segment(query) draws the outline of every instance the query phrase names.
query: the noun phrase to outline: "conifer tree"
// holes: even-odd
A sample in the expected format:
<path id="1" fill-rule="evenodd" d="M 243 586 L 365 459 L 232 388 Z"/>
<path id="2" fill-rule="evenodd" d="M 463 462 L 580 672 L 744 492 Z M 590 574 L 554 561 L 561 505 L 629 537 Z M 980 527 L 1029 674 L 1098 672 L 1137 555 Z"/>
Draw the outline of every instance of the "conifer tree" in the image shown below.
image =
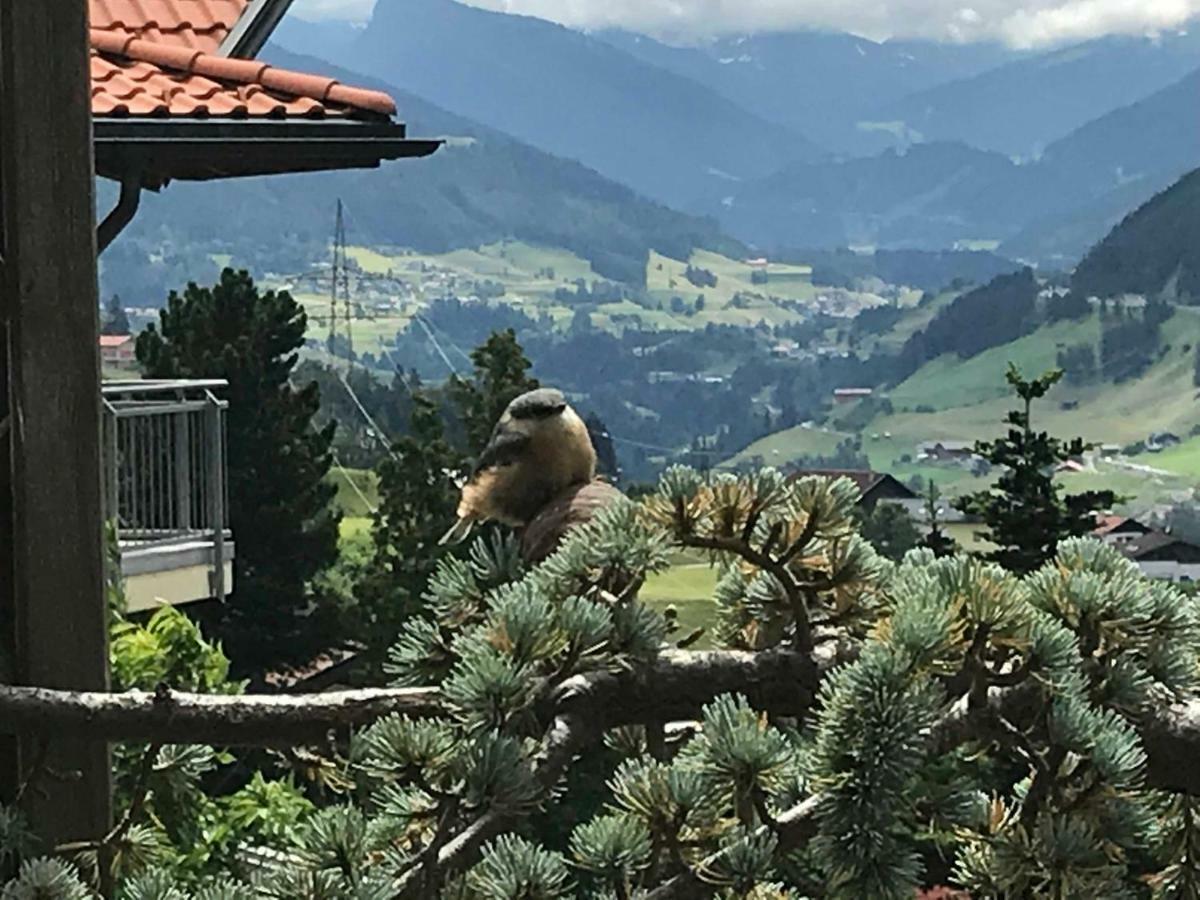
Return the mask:
<path id="1" fill-rule="evenodd" d="M 454 376 L 449 383 L 449 395 L 460 417 L 467 449 L 470 454 L 478 453 L 486 444 L 496 423 L 509 403 L 519 395 L 539 387 L 539 382 L 528 374 L 532 365 L 525 355 L 512 328 L 493 334 L 470 354 L 475 369 L 470 381 Z"/>
<path id="2" fill-rule="evenodd" d="M 234 591 L 220 614 L 215 634 L 226 646 L 238 667 L 252 672 L 285 660 L 298 660 L 327 647 L 330 636 L 306 594 L 308 581 L 337 558 L 338 517 L 330 507 L 336 489 L 324 480 L 330 468 L 334 422 L 318 432 L 313 424 L 321 400 L 315 383 L 298 388 L 289 382 L 306 332 L 306 314 L 287 292 L 260 292 L 247 272 L 226 269 L 212 288 L 189 284 L 182 295 L 172 291 L 158 327 L 152 324 L 137 338 L 137 359 L 150 378 L 227 378 L 227 441 L 229 520 L 236 544 Z"/>
<path id="3" fill-rule="evenodd" d="M 931 551 L 937 559 L 954 555 L 958 549 L 955 541 L 942 530 L 941 521 L 940 492 L 935 482 L 930 480 L 927 491 L 925 508 L 928 530 L 920 545 Z"/>
<path id="4" fill-rule="evenodd" d="M 1062 377 L 1061 370 L 1053 370 L 1031 381 L 1024 379 L 1016 367 L 1010 365 L 1006 378 L 1022 404 L 1005 418 L 1010 427 L 1006 436 L 993 441 L 976 443 L 975 452 L 989 463 L 1003 470 L 995 486 L 959 499 L 954 505 L 965 513 L 978 515 L 986 527 L 988 540 L 999 548 L 986 557 L 1018 575 L 1032 572 L 1054 557 L 1060 541 L 1090 533 L 1095 525 L 1095 512 L 1112 507 L 1117 499 L 1112 491 L 1096 491 L 1064 496 L 1054 478 L 1058 465 L 1085 452 L 1086 446 L 1080 437 L 1066 442 L 1032 428 L 1032 404 L 1043 397 Z"/>
<path id="5" fill-rule="evenodd" d="M 911 900 L 920 889 L 949 883 L 974 897 L 1189 898 L 1200 881 L 1200 826 L 1192 798 L 1173 792 L 1170 770 L 1149 768 L 1143 729 L 1164 707 L 1197 696 L 1200 605 L 1168 584 L 1148 580 L 1117 550 L 1093 539 L 1064 539 L 1051 563 L 1024 578 L 979 560 L 914 551 L 898 564 L 883 560 L 856 534 L 854 484 L 812 477 L 791 481 L 772 469 L 736 477 L 674 468 L 642 503 L 621 500 L 569 534 L 556 554 L 532 570 L 521 563 L 512 540 L 481 536 L 466 559 L 443 558 L 430 584 L 428 614 L 407 622 L 388 659 L 391 675 L 400 685 L 436 685 L 446 705 L 432 718 L 393 713 L 353 737 L 348 756 L 330 767 L 355 783 L 310 809 L 278 803 L 225 823 L 245 851 L 268 845 L 256 864 L 187 878 L 182 859 L 151 850 L 156 839 L 171 847 L 172 797 L 193 797 L 201 775 L 183 767 L 147 797 L 119 869 L 121 897 L 184 900 L 251 898 L 474 898 L 567 900 L 572 897 Z M 640 585 L 681 547 L 708 552 L 721 564 L 718 640 L 736 654 L 688 654 L 665 646 L 666 622 L 638 598 Z M 93 898 L 87 860 L 33 858 L 19 813 L 0 809 L 0 852 L 26 860 L 1 897 Z M 580 755 L 608 772 L 603 808 L 579 818 L 572 772 Z M 250 826 L 262 810 L 287 823 L 271 841 Z M 653 715 L 696 720 L 667 736 Z M 178 748 L 162 748 L 164 765 L 181 758 Z"/>
<path id="6" fill-rule="evenodd" d="M 128 335 L 131 331 L 131 326 L 119 295 L 113 294 L 105 307 L 102 319 L 101 334 L 108 335 Z"/>
<path id="7" fill-rule="evenodd" d="M 360 638 L 373 651 L 385 651 L 394 641 L 404 621 L 419 612 L 426 586 L 445 551 L 437 543 L 453 518 L 458 496 L 455 475 L 465 462 L 447 441 L 442 414 L 435 403 L 421 393 L 412 397 L 413 411 L 408 434 L 397 440 L 378 468 L 380 503 L 374 515 L 372 530 L 373 557 L 369 575 L 356 589 Z"/>

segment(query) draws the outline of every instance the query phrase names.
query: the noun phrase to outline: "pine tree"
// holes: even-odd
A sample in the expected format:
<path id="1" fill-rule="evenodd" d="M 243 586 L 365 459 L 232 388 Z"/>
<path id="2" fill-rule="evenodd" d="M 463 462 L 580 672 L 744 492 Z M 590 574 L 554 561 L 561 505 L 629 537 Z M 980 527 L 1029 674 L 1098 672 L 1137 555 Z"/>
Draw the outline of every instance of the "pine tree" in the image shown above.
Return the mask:
<path id="1" fill-rule="evenodd" d="M 1194 801 L 1169 784 L 1179 758 L 1142 738 L 1163 739 L 1159 714 L 1199 690 L 1200 600 L 1143 576 L 1119 551 L 1094 539 L 1064 539 L 1051 563 L 1024 577 L 976 559 L 913 551 L 899 565 L 880 558 L 855 530 L 856 487 L 846 479 L 789 478 L 774 470 L 705 476 L 678 466 L 642 502 L 620 500 L 569 534 L 555 555 L 533 569 L 522 565 L 512 540 L 478 539 L 467 559 L 443 558 L 429 585 L 427 611 L 406 623 L 388 658 L 397 685 L 437 686 L 441 712 L 419 717 L 393 712 L 353 736 L 347 756 L 324 765 L 346 781 L 312 809 L 277 789 L 246 791 L 195 807 L 208 763 L 177 748 L 162 748 L 151 762 L 170 771 L 136 808 L 127 792 L 120 801 L 133 818 L 119 873 L 121 898 L 284 898 L 566 900 L 572 897 L 911 900 L 923 889 L 950 884 L 974 897 L 1191 898 L 1200 882 L 1200 826 Z M 639 597 L 640 586 L 682 549 L 707 552 L 720 564 L 718 643 L 736 654 L 691 654 L 668 647 L 666 621 Z M 85 866 L 29 857 L 27 829 L 15 809 L 0 809 L 0 858 L 23 856 L 22 869 L 0 896 L 79 900 L 91 896 Z M 272 848 L 224 874 L 195 865 L 215 835 L 237 849 Z M 576 794 L 583 764 L 605 772 L 602 806 Z M 195 822 L 199 808 L 204 831 L 192 848 L 171 838 L 177 822 Z M 654 714 L 694 721 L 667 734 Z M 205 817 L 228 806 L 236 815 Z"/>
<path id="2" fill-rule="evenodd" d="M 987 539 L 999 548 L 986 557 L 1019 575 L 1033 572 L 1054 556 L 1061 540 L 1090 533 L 1094 529 L 1095 512 L 1113 507 L 1117 499 L 1112 491 L 1094 491 L 1063 497 L 1054 476 L 1058 465 L 1085 452 L 1083 439 L 1063 441 L 1033 429 L 1031 414 L 1033 402 L 1044 397 L 1063 375 L 1059 369 L 1028 382 L 1016 367 L 1011 364 L 1006 377 L 1022 404 L 1005 418 L 1010 427 L 1006 437 L 976 444 L 975 452 L 989 463 L 1003 469 L 995 487 L 959 499 L 954 505 L 964 513 L 979 515 L 987 529 Z"/>
<path id="3" fill-rule="evenodd" d="M 615 483 L 620 481 L 620 468 L 613 439 L 603 421 L 595 413 L 590 413 L 584 418 L 587 428 L 597 455 L 597 473 Z"/>
<path id="4" fill-rule="evenodd" d="M 884 557 L 894 561 L 899 561 L 911 550 L 920 544 L 921 536 L 908 511 L 898 504 L 885 502 L 877 504 L 871 511 L 860 512 L 859 533 Z"/>
<path id="5" fill-rule="evenodd" d="M 408 434 L 398 440 L 378 468 L 380 504 L 373 517 L 372 542 L 374 551 L 370 573 L 357 590 L 357 613 L 359 637 L 368 647 L 372 658 L 379 657 L 394 641 L 404 621 L 418 613 L 427 584 L 446 552 L 437 543 L 453 518 L 458 496 L 454 473 L 464 465 L 461 457 L 446 440 L 442 414 L 432 400 L 418 393 L 413 399 L 413 411 Z"/>
<path id="6" fill-rule="evenodd" d="M 127 335 L 131 333 L 131 326 L 119 295 L 113 294 L 105 308 L 102 318 L 101 335 Z"/>
<path id="7" fill-rule="evenodd" d="M 539 382 L 527 374 L 532 365 L 525 355 L 512 328 L 493 334 L 471 354 L 474 367 L 473 379 L 467 381 L 455 375 L 449 383 L 449 394 L 459 414 L 469 452 L 478 453 L 486 444 L 496 423 L 509 403 L 519 395 L 539 387 Z"/>
<path id="8" fill-rule="evenodd" d="M 925 509 L 928 526 L 927 535 L 921 540 L 921 545 L 932 552 L 936 558 L 942 558 L 954 555 L 958 550 L 956 542 L 942 530 L 940 519 L 941 511 L 940 501 L 941 497 L 935 481 L 930 480 L 926 497 Z"/>
<path id="9" fill-rule="evenodd" d="M 182 295 L 172 292 L 161 315 L 161 328 L 151 324 L 137 339 L 137 357 L 148 378 L 227 378 L 227 442 L 229 517 L 236 544 L 234 591 L 219 615 L 216 631 L 240 669 L 256 671 L 284 660 L 302 660 L 333 639 L 305 592 L 310 579 L 337 558 L 338 517 L 330 507 L 336 489 L 324 480 L 332 462 L 330 448 L 336 424 L 317 431 L 312 422 L 321 402 L 315 383 L 298 388 L 289 382 L 306 330 L 306 314 L 287 292 L 259 292 L 247 272 L 226 269 L 212 288 L 189 284 Z"/>

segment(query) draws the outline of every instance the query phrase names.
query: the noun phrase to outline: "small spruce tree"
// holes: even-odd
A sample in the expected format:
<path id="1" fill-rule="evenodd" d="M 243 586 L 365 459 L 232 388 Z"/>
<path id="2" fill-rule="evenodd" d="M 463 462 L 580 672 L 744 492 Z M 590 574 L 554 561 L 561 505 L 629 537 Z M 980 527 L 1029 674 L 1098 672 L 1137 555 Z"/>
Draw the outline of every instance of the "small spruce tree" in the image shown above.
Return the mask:
<path id="1" fill-rule="evenodd" d="M 943 531 L 940 519 L 941 513 L 941 497 L 940 492 L 935 482 L 930 480 L 926 494 L 925 509 L 928 530 L 920 545 L 932 552 L 936 558 L 942 558 L 954 555 L 958 550 L 956 542 Z"/>
<path id="2" fill-rule="evenodd" d="M 1003 470 L 994 487 L 960 498 L 954 505 L 964 513 L 978 515 L 986 526 L 988 539 L 999 548 L 986 557 L 1012 571 L 1023 575 L 1034 571 L 1055 555 L 1059 543 L 1067 538 L 1089 534 L 1095 528 L 1095 512 L 1114 506 L 1117 497 L 1110 491 L 1095 491 L 1063 496 L 1054 476 L 1058 465 L 1085 452 L 1086 446 L 1080 437 L 1067 442 L 1034 430 L 1032 422 L 1033 402 L 1044 397 L 1063 375 L 1058 369 L 1027 381 L 1015 366 L 1010 365 L 1006 378 L 1022 404 L 1005 417 L 1010 429 L 1005 437 L 975 444 L 975 452 L 990 464 Z"/>

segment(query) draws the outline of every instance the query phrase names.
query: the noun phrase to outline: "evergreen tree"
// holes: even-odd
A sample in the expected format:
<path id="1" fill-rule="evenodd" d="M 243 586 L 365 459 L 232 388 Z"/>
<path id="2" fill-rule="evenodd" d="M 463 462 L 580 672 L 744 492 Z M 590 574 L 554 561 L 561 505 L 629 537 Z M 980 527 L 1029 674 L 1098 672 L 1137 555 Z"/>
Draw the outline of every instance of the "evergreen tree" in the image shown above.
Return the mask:
<path id="1" fill-rule="evenodd" d="M 189 284 L 182 295 L 172 292 L 161 315 L 161 328 L 151 324 L 137 339 L 137 357 L 148 378 L 227 378 L 227 441 L 229 520 L 236 544 L 234 590 L 219 614 L 216 632 L 239 667 L 252 672 L 282 661 L 299 660 L 328 646 L 331 636 L 305 590 L 311 578 L 336 559 L 339 521 L 330 505 L 336 489 L 324 480 L 332 462 L 330 448 L 336 424 L 317 431 L 312 422 L 321 402 L 315 382 L 299 388 L 289 383 L 306 330 L 306 314 L 287 292 L 259 292 L 247 272 L 226 269 L 212 288 Z"/>
<path id="2" fill-rule="evenodd" d="M 131 326 L 119 295 L 113 294 L 105 308 L 102 318 L 101 335 L 126 335 L 131 333 Z"/>
<path id="3" fill-rule="evenodd" d="M 925 507 L 928 530 L 926 536 L 921 540 L 921 545 L 932 552 L 936 558 L 942 558 L 954 555 L 958 550 L 956 542 L 942 530 L 940 519 L 941 511 L 940 501 L 941 497 L 935 481 L 930 480 L 927 491 Z"/>
<path id="4" fill-rule="evenodd" d="M 463 460 L 446 439 L 443 418 L 434 401 L 418 393 L 413 399 L 413 412 L 408 434 L 396 441 L 389 456 L 378 466 L 380 504 L 374 515 L 372 532 L 373 562 L 368 575 L 357 591 L 358 633 L 374 659 L 393 643 L 404 621 L 420 611 L 422 594 L 445 552 L 437 543 L 453 518 L 459 494 L 454 475 L 463 466 Z"/>
<path id="5" fill-rule="evenodd" d="M 909 513 L 901 506 L 895 503 L 881 502 L 868 512 L 860 512 L 859 533 L 867 541 L 885 558 L 898 562 L 911 550 L 920 544 L 921 536 Z"/>
<path id="6" fill-rule="evenodd" d="M 527 374 L 532 365 L 525 355 L 512 328 L 493 334 L 471 354 L 475 371 L 472 379 L 468 381 L 455 376 L 450 380 L 449 393 L 458 413 L 469 452 L 478 453 L 485 447 L 497 421 L 510 402 L 522 393 L 539 388 L 539 382 Z"/>
<path id="7" fill-rule="evenodd" d="M 959 499 L 954 505 L 963 512 L 980 516 L 987 529 L 987 538 L 999 548 L 986 557 L 1019 575 L 1032 572 L 1054 556 L 1060 542 L 1074 536 L 1086 535 L 1094 529 L 1096 511 L 1112 507 L 1117 500 L 1112 491 L 1087 492 L 1063 497 L 1054 477 L 1057 465 L 1085 452 L 1083 440 L 1063 441 L 1033 429 L 1031 415 L 1033 401 L 1040 399 L 1063 377 L 1059 369 L 1028 382 L 1015 366 L 1010 366 L 1006 377 L 1022 404 L 1005 418 L 1010 427 L 1006 437 L 976 444 L 975 452 L 989 463 L 1004 470 L 994 487 Z"/>
<path id="8" fill-rule="evenodd" d="M 213 754 L 163 746 L 119 794 L 123 824 L 97 852 L 64 860 L 32 859 L 21 812 L 0 806 L 0 863 L 21 855 L 21 870 L 0 897 L 85 900 L 99 859 L 114 859 L 120 897 L 210 900 L 325 898 L 567 900 L 574 897 L 907 900 L 948 882 L 977 898 L 1189 898 L 1200 883 L 1200 821 L 1180 743 L 1162 715 L 1199 689 L 1200 604 L 1170 585 L 1145 578 L 1118 550 L 1091 539 L 1064 540 L 1051 564 L 1024 578 L 974 559 L 915 551 L 897 565 L 881 560 L 853 526 L 857 492 L 851 482 L 762 471 L 736 477 L 672 468 L 644 501 L 619 500 L 568 536 L 554 557 L 531 569 L 521 565 L 511 541 L 477 540 L 468 559 L 444 558 L 430 582 L 427 615 L 407 622 L 388 659 L 396 685 L 437 687 L 408 697 L 421 713 L 392 712 L 354 734 L 346 758 L 308 761 L 309 772 L 334 771 L 341 789 L 308 804 L 284 783 L 261 783 L 211 801 L 201 790 Z M 639 587 L 681 549 L 710 552 L 721 564 L 715 639 L 733 653 L 667 651 L 668 622 L 639 598 Z M 173 628 L 160 653 L 140 652 L 139 686 L 173 668 L 169 646 L 196 649 L 196 638 Z M 666 740 L 656 716 L 686 717 L 695 724 Z M 602 797 L 594 797 L 595 782 L 580 771 L 605 775 Z M 138 633 L 130 643 L 135 652 L 157 636 Z"/>
<path id="9" fill-rule="evenodd" d="M 584 419 L 594 448 L 597 455 L 597 473 L 615 483 L 620 480 L 620 468 L 614 442 L 604 422 L 595 413 L 589 413 Z"/>

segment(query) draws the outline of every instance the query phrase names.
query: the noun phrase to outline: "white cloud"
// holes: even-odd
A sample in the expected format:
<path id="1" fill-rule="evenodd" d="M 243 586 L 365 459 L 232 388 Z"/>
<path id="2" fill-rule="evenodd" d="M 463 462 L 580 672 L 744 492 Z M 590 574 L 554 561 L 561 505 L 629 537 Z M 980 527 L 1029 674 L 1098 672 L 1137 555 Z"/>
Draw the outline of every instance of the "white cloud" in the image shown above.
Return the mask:
<path id="1" fill-rule="evenodd" d="M 1187 20 L 1200 14 L 1200 0 L 465 0 L 482 8 L 537 16 L 581 28 L 616 26 L 660 34 L 702 37 L 716 34 L 810 27 L 848 31 L 872 37 L 916 37 L 955 41 L 1001 40 L 1018 47 L 1040 47 L 1087 39 L 1107 34 L 1149 34 L 1181 27 Z M 294 10 L 299 17 L 365 20 L 375 0 L 296 0 Z"/>

